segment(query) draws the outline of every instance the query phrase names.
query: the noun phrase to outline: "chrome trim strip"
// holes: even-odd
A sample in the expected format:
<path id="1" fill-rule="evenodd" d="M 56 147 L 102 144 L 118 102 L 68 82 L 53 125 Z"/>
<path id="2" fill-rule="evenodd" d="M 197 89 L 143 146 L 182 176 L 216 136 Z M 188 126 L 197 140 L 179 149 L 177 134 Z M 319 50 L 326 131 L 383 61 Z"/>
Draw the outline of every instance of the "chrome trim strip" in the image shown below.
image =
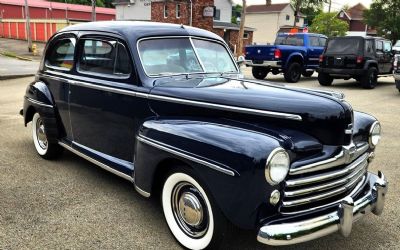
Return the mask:
<path id="1" fill-rule="evenodd" d="M 151 196 L 151 194 L 141 189 L 136 185 L 134 185 L 136 191 L 141 195 L 147 198 Z"/>
<path id="2" fill-rule="evenodd" d="M 104 91 L 108 91 L 113 93 L 122 94 L 130 96 L 136 96 L 136 92 L 135 91 L 119 89 L 119 88 L 108 87 L 106 86 L 89 83 L 85 82 L 72 80 L 68 80 L 68 84 L 69 83 L 72 85 L 89 88 L 92 89 L 100 90 Z"/>
<path id="3" fill-rule="evenodd" d="M 59 142 L 58 144 L 66 149 L 79 156 L 102 168 L 103 169 L 112 173 L 116 175 L 129 181 L 133 182 L 133 178 L 130 176 L 120 172 L 110 167 L 105 164 L 98 161 L 84 154 L 77 150 L 62 142 Z"/>
<path id="4" fill-rule="evenodd" d="M 300 178 L 299 179 L 287 180 L 286 183 L 287 187 L 292 187 L 310 184 L 327 180 L 344 175 L 354 170 L 360 166 L 362 164 L 368 164 L 367 161 L 369 155 L 370 154 L 366 153 L 365 154 L 344 168 L 340 170 L 328 172 L 308 177 Z"/>
<path id="5" fill-rule="evenodd" d="M 52 105 L 49 105 L 39 101 L 33 99 L 25 96 L 25 99 L 30 102 L 37 105 L 44 107 L 50 108 L 54 108 L 53 107 Z"/>
<path id="6" fill-rule="evenodd" d="M 289 174 L 291 175 L 295 175 L 323 170 L 339 166 L 352 161 L 352 160 L 357 158 L 366 151 L 367 151 L 369 147 L 368 143 L 364 143 L 360 146 L 355 149 L 355 145 L 353 143 L 348 146 L 343 146 L 341 151 L 336 155 L 334 157 L 321 161 L 302 166 L 294 169 L 290 169 Z"/>
<path id="7" fill-rule="evenodd" d="M 295 244 L 312 240 L 338 231 L 344 236 L 348 235 L 351 229 L 351 225 L 370 211 L 376 215 L 380 215 L 383 209 L 388 188 L 388 183 L 383 174 L 379 171 L 379 176 L 370 173 L 368 180 L 371 184 L 367 193 L 360 198 L 354 201 L 348 196 L 337 202 L 340 203 L 337 211 L 320 216 L 314 217 L 299 221 L 280 221 L 276 223 L 266 224 L 259 229 L 257 240 L 262 243 L 275 246 Z M 350 209 L 350 214 L 348 213 Z"/>
<path id="8" fill-rule="evenodd" d="M 162 150 L 173 154 L 186 159 L 208 167 L 212 169 L 231 176 L 235 176 L 235 174 L 233 171 L 229 170 L 217 165 L 197 158 L 184 153 L 185 151 L 178 149 L 177 148 L 173 149 L 169 146 L 163 143 L 159 142 L 157 142 L 149 138 L 139 135 L 141 136 L 137 136 L 137 140 L 144 143 Z"/>
<path id="9" fill-rule="evenodd" d="M 302 117 L 299 115 L 270 111 L 261 110 L 255 109 L 245 108 L 220 104 L 200 102 L 201 101 L 195 101 L 186 99 L 182 99 L 171 97 L 148 94 L 149 99 L 167 101 L 183 104 L 191 105 L 199 107 L 209 107 L 225 111 L 234 111 L 242 113 L 250 114 L 255 115 L 262 115 L 267 117 L 280 118 L 289 119 L 291 120 L 302 121 Z"/>

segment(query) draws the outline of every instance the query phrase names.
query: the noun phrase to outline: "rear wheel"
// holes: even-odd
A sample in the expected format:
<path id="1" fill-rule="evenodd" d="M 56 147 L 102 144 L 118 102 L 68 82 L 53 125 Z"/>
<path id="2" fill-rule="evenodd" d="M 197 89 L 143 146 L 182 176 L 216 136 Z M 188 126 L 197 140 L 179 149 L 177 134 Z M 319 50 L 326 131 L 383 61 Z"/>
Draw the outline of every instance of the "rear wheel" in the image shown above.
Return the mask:
<path id="1" fill-rule="evenodd" d="M 178 168 L 169 174 L 164 183 L 162 191 L 161 198 L 165 218 L 170 230 L 178 242 L 187 249 L 194 249 L 217 248 L 221 244 L 226 232 L 227 226 L 227 221 L 206 190 L 200 183 L 193 172 L 182 168 Z"/>
<path id="2" fill-rule="evenodd" d="M 299 81 L 301 76 L 302 70 L 302 68 L 300 64 L 296 62 L 292 62 L 286 70 L 284 74 L 284 77 L 287 82 L 291 83 L 295 83 Z"/>
<path id="3" fill-rule="evenodd" d="M 253 67 L 252 70 L 252 74 L 254 78 L 261 80 L 265 79 L 265 78 L 269 72 L 269 69 L 265 67 Z"/>
<path id="4" fill-rule="evenodd" d="M 311 77 L 313 75 L 314 71 L 303 71 L 302 75 L 305 77 Z"/>
<path id="5" fill-rule="evenodd" d="M 332 85 L 333 79 L 334 78 L 329 75 L 330 74 L 324 73 L 319 73 L 318 76 L 318 80 L 320 84 L 320 85 L 324 86 L 328 86 Z"/>
<path id="6" fill-rule="evenodd" d="M 374 67 L 370 67 L 365 75 L 361 76 L 360 82 L 362 87 L 366 89 L 372 89 L 376 87 L 377 83 L 377 68 Z"/>
<path id="7" fill-rule="evenodd" d="M 38 154 L 43 158 L 48 159 L 52 159 L 56 158 L 61 154 L 63 150 L 62 149 L 57 143 L 49 141 L 47 136 L 46 131 L 48 128 L 46 127 L 42 117 L 41 117 L 39 113 L 35 113 L 32 120 L 32 135 L 35 148 Z"/>

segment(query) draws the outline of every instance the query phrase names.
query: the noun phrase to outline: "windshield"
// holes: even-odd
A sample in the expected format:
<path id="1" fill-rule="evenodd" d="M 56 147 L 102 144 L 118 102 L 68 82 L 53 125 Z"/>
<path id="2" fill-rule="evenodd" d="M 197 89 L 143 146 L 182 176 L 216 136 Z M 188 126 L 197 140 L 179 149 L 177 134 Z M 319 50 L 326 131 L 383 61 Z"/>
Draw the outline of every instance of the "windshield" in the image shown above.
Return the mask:
<path id="1" fill-rule="evenodd" d="M 275 41 L 275 45 L 285 45 L 300 46 L 304 46 L 304 41 L 303 36 L 298 35 L 294 35 L 288 34 L 290 35 L 283 35 L 277 36 Z"/>
<path id="2" fill-rule="evenodd" d="M 138 48 L 142 63 L 146 73 L 150 76 L 171 75 L 197 73 L 238 73 L 234 62 L 225 47 L 221 44 L 215 42 L 198 39 L 184 38 L 164 38 L 162 39 L 154 39 L 144 40 L 140 42 Z"/>
<path id="3" fill-rule="evenodd" d="M 335 39 L 329 40 L 326 51 L 326 53 L 335 54 L 358 54 L 361 43 L 361 39 L 355 39 L 348 38 L 344 39 Z"/>

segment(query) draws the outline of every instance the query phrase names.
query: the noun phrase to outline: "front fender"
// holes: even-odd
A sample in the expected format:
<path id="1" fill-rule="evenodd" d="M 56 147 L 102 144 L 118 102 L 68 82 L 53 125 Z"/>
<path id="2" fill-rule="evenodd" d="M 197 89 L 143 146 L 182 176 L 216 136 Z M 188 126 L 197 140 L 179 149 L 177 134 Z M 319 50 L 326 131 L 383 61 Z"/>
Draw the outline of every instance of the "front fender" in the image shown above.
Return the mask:
<path id="1" fill-rule="evenodd" d="M 236 225 L 243 228 L 254 229 L 260 217 L 260 210 L 273 212 L 274 208 L 269 205 L 268 198 L 273 189 L 266 181 L 264 172 L 266 159 L 270 152 L 282 144 L 279 139 L 267 134 L 257 132 L 220 123 L 206 121 L 190 120 L 184 119 L 162 119 L 145 121 L 141 128 L 138 137 L 135 158 L 135 185 L 141 190 L 150 193 L 155 182 L 154 177 L 158 167 L 162 166 L 162 162 L 169 159 L 178 159 L 184 162 L 193 169 L 209 191 L 227 218 Z M 268 209 L 258 209 L 264 206 Z"/>

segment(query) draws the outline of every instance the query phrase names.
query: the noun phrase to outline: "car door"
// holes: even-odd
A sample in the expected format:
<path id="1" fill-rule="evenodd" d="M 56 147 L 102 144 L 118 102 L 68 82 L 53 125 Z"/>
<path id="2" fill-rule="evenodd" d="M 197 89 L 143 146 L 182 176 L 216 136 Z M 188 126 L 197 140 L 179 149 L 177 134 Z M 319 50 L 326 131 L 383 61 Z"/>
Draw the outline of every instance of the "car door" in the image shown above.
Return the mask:
<path id="1" fill-rule="evenodd" d="M 308 52 L 308 66 L 314 67 L 318 67 L 319 61 L 319 57 L 322 53 L 324 48 L 321 46 L 320 41 L 318 36 L 309 36 L 309 45 L 307 50 Z"/>
<path id="2" fill-rule="evenodd" d="M 46 52 L 43 69 L 39 74 L 39 79 L 47 84 L 57 107 L 58 113 L 62 122 L 63 128 L 66 134 L 64 139 L 71 141 L 73 140 L 72 129 L 70 125 L 69 104 L 69 88 L 70 88 L 68 80 L 71 76 L 74 69 L 75 62 L 76 34 L 72 33 L 63 33 L 53 38 L 49 43 Z"/>
<path id="3" fill-rule="evenodd" d="M 105 36 L 92 36 L 88 35 L 80 38 L 78 42 L 77 76 L 71 80 L 70 105 L 70 112 L 73 136 L 75 146 L 98 158 L 111 162 L 118 162 L 119 171 L 130 174 L 133 160 L 135 136 L 138 126 L 138 117 L 145 117 L 148 109 L 146 98 L 138 97 L 136 93 L 147 90 L 137 85 L 138 80 L 134 72 L 130 53 L 125 43 L 118 38 Z M 121 170 L 121 165 L 125 166 Z"/>

